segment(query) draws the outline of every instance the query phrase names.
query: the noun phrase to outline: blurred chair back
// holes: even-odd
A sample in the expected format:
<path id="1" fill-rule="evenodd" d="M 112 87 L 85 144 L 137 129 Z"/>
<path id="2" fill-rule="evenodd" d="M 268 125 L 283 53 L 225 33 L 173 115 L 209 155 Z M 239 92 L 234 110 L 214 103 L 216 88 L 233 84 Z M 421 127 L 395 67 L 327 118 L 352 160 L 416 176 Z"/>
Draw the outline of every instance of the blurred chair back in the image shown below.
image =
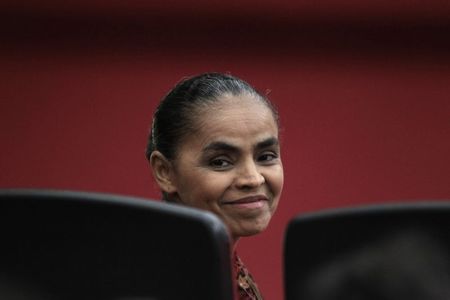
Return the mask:
<path id="1" fill-rule="evenodd" d="M 339 209 L 301 215 L 290 221 L 286 232 L 284 250 L 284 273 L 286 300 L 338 300 L 342 299 L 375 300 L 405 299 L 412 300 L 421 300 L 450 299 L 450 202 L 430 202 L 367 206 L 363 207 Z"/>
<path id="2" fill-rule="evenodd" d="M 0 250 L 0 298 L 17 299 L 111 299 L 132 300 L 211 299 L 230 300 L 233 296 L 231 278 L 229 238 L 225 227 L 219 219 L 210 213 L 171 204 L 128 197 L 91 193 L 23 190 L 2 190 L 0 194 L 0 235 L 2 240 Z"/>

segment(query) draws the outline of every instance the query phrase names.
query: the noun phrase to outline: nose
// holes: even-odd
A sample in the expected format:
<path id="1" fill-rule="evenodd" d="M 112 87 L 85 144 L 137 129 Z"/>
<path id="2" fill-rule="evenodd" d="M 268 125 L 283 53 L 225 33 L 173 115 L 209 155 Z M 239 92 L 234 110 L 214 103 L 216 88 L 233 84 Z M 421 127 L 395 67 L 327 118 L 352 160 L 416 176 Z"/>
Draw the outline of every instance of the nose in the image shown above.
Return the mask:
<path id="1" fill-rule="evenodd" d="M 240 189 L 250 189 L 255 188 L 261 186 L 265 182 L 265 178 L 261 173 L 258 167 L 252 159 L 251 161 L 244 163 L 239 169 L 235 181 L 236 187 Z"/>

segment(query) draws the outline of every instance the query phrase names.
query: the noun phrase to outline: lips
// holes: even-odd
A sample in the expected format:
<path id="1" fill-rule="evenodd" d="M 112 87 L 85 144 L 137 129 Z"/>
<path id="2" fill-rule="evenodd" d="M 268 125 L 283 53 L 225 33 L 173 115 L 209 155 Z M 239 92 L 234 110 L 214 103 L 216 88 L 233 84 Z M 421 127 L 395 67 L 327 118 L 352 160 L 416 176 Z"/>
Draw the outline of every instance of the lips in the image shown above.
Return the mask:
<path id="1" fill-rule="evenodd" d="M 268 198 L 264 195 L 254 195 L 256 196 L 252 196 L 236 199 L 238 200 L 226 201 L 225 200 L 224 204 L 229 205 L 247 204 L 252 203 L 263 201 L 268 201 Z"/>

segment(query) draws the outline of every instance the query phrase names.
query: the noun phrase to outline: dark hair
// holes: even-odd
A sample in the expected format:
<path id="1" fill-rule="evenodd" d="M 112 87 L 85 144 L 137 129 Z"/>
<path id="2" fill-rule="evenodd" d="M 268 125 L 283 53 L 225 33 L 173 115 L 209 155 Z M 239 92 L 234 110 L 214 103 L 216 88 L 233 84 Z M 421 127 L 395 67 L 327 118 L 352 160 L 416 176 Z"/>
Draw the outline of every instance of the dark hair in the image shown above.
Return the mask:
<path id="1" fill-rule="evenodd" d="M 176 149 L 182 137 L 191 130 L 194 130 L 193 126 L 195 115 L 195 110 L 199 108 L 215 101 L 220 97 L 226 95 L 231 95 L 235 96 L 246 94 L 253 96 L 257 99 L 261 100 L 272 112 L 277 123 L 278 121 L 278 115 L 276 110 L 267 98 L 256 90 L 246 82 L 241 79 L 230 75 L 218 73 L 205 73 L 193 77 L 187 78 L 178 83 L 161 101 L 154 114 L 151 131 L 149 135 L 146 151 L 146 156 L 149 160 L 152 152 L 158 150 L 169 160 L 174 159 L 176 155 Z"/>

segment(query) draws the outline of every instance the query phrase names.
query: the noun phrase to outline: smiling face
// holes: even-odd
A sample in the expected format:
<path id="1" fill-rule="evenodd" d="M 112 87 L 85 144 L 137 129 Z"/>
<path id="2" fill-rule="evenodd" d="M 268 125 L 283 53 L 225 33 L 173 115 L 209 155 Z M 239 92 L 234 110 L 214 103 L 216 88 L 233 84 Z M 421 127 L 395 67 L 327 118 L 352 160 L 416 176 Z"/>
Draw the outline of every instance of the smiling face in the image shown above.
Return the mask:
<path id="1" fill-rule="evenodd" d="M 216 214 L 228 227 L 232 236 L 235 240 L 242 236 L 257 234 L 266 228 L 278 204 L 283 184 L 283 169 L 280 154 L 278 135 L 278 127 L 271 110 L 265 104 L 251 96 L 245 94 L 240 96 L 225 96 L 199 109 L 196 115 L 196 131 L 188 134 L 183 138 L 177 150 L 176 158 L 169 163 L 168 180 L 165 185 L 160 185 L 173 201 L 190 206 L 207 210 Z"/>

